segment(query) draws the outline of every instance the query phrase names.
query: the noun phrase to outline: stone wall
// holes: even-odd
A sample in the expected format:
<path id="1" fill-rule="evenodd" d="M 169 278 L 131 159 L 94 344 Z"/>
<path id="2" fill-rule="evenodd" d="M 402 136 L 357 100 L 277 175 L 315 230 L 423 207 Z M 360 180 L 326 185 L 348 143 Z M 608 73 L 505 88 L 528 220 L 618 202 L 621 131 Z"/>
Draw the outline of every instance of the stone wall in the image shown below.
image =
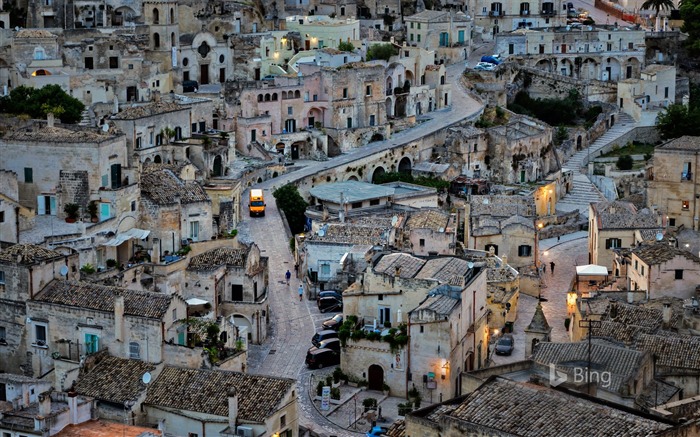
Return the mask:
<path id="1" fill-rule="evenodd" d="M 236 224 L 234 205 L 233 201 L 220 201 L 219 206 L 219 211 L 218 232 L 219 234 L 223 233 L 227 233 L 234 229 Z"/>
<path id="2" fill-rule="evenodd" d="M 85 211 L 90 199 L 90 193 L 88 172 L 81 170 L 71 171 L 61 170 L 59 174 L 59 186 L 60 192 L 58 200 L 58 211 L 59 215 L 65 216 L 63 209 L 64 206 L 71 203 L 76 204 L 81 207 L 81 212 Z"/>

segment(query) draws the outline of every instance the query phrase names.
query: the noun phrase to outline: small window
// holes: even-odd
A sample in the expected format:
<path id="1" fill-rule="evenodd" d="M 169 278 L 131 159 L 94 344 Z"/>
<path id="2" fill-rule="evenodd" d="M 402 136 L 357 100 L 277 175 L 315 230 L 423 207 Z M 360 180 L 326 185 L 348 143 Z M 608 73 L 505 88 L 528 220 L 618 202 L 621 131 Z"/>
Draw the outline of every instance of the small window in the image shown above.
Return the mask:
<path id="1" fill-rule="evenodd" d="M 532 252 L 532 247 L 529 245 L 520 245 L 518 248 L 518 256 L 523 257 L 530 257 Z"/>
<path id="2" fill-rule="evenodd" d="M 0 223 L 4 223 L 5 221 L 5 213 L 4 211 L 0 211 Z"/>
<path id="3" fill-rule="evenodd" d="M 128 68 L 129 70 L 133 70 L 134 69 L 134 65 L 132 64 L 128 64 Z"/>
<path id="4" fill-rule="evenodd" d="M 641 275 L 644 275 L 645 273 L 645 269 L 643 265 L 641 267 Z"/>
<path id="5" fill-rule="evenodd" d="M 689 201 L 682 201 L 682 209 L 685 210 L 689 210 Z"/>
<path id="6" fill-rule="evenodd" d="M 35 343 L 39 345 L 44 346 L 46 345 L 47 333 L 46 331 L 47 329 L 45 325 L 37 324 L 35 324 L 35 331 L 34 329 L 35 337 Z"/>
<path id="7" fill-rule="evenodd" d="M 366 85 L 366 96 L 371 96 L 372 94 L 372 86 L 370 85 Z"/>
<path id="8" fill-rule="evenodd" d="M 293 115 L 293 108 L 292 106 L 288 106 L 287 110 L 288 114 L 289 115 Z"/>
<path id="9" fill-rule="evenodd" d="M 136 211 L 136 201 L 131 201 L 131 210 L 132 212 Z"/>
<path id="10" fill-rule="evenodd" d="M 610 239 L 606 239 L 605 245 L 606 249 L 611 249 L 620 248 L 621 246 L 621 239 L 617 238 L 608 238 Z"/>
<path id="11" fill-rule="evenodd" d="M 351 204 L 351 207 L 354 209 L 361 208 L 362 206 L 362 202 L 355 202 Z"/>
<path id="12" fill-rule="evenodd" d="M 669 226 L 675 227 L 676 225 L 676 219 L 674 218 L 669 218 Z"/>
<path id="13" fill-rule="evenodd" d="M 424 333 L 424 326 L 421 325 L 420 328 L 420 333 Z"/>
<path id="14" fill-rule="evenodd" d="M 683 278 L 683 269 L 676 269 L 675 272 L 675 279 L 678 280 L 682 280 Z"/>
<path id="15" fill-rule="evenodd" d="M 33 169 L 31 168 L 24 168 L 24 182 L 27 183 L 33 183 Z"/>
<path id="16" fill-rule="evenodd" d="M 419 241 L 419 245 L 420 247 L 424 247 L 425 245 L 425 239 L 420 239 Z"/>
<path id="17" fill-rule="evenodd" d="M 133 359 L 140 359 L 140 346 L 138 342 L 130 342 L 129 345 L 129 350 L 130 358 Z"/>
<path id="18" fill-rule="evenodd" d="M 109 60 L 109 68 L 111 69 L 115 69 L 119 68 L 119 58 L 117 57 L 110 57 Z"/>
<path id="19" fill-rule="evenodd" d="M 378 294 L 378 299 L 379 301 L 383 301 L 384 295 L 380 294 L 379 296 Z"/>
<path id="20" fill-rule="evenodd" d="M 222 53 L 219 57 L 219 61 L 220 63 L 224 63 L 225 59 L 225 57 Z"/>
<path id="21" fill-rule="evenodd" d="M 379 199 L 372 199 L 372 201 L 371 199 L 369 203 L 370 205 L 371 206 L 376 206 L 380 204 L 380 203 Z"/>
<path id="22" fill-rule="evenodd" d="M 4 271 L 0 271 L 0 284 L 5 284 L 5 275 Z"/>
<path id="23" fill-rule="evenodd" d="M 94 69 L 94 58 L 92 57 L 85 57 L 84 61 L 85 69 Z"/>
<path id="24" fill-rule="evenodd" d="M 189 62 L 188 58 L 183 58 L 182 63 L 184 67 L 188 66 Z"/>
<path id="25" fill-rule="evenodd" d="M 638 260 L 635 260 L 634 265 L 634 270 L 637 271 L 639 270 L 638 265 Z"/>
<path id="26" fill-rule="evenodd" d="M 343 98 L 348 98 L 348 90 L 347 88 L 343 88 Z"/>
<path id="27" fill-rule="evenodd" d="M 282 415 L 280 418 L 280 428 L 284 428 L 286 425 L 286 415 Z"/>
<path id="28" fill-rule="evenodd" d="M 0 327 L 0 339 L 6 339 L 6 328 L 4 327 Z"/>
<path id="29" fill-rule="evenodd" d="M 176 308 L 172 310 L 172 317 L 173 321 L 176 321 L 177 319 L 177 310 Z"/>

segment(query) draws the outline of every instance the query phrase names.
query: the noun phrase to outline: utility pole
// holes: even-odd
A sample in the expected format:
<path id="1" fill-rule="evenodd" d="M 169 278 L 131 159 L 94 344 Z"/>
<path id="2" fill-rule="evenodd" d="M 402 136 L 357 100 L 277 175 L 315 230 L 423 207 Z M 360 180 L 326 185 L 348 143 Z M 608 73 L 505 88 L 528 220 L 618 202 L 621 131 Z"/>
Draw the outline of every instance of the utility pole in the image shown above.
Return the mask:
<path id="1" fill-rule="evenodd" d="M 592 332 L 593 328 L 599 328 L 601 325 L 601 321 L 587 319 L 585 320 L 579 320 L 579 327 L 588 329 L 588 356 L 586 372 L 587 393 L 591 396 L 591 380 L 590 376 L 592 360 L 591 354 L 592 346 Z"/>

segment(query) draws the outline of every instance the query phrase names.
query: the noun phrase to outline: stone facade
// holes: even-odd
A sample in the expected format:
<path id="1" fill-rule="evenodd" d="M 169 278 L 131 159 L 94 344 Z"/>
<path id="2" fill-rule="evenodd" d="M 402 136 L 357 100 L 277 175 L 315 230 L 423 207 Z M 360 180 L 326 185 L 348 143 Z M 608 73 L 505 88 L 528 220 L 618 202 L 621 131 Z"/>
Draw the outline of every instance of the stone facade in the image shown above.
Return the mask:
<path id="1" fill-rule="evenodd" d="M 466 60 L 471 50 L 473 21 L 462 11 L 455 12 L 447 10 L 438 11 L 432 10 L 426 10 L 404 18 L 406 29 L 406 40 L 408 44 L 417 46 L 429 50 L 436 49 L 436 56 L 435 61 L 441 63 L 451 63 Z"/>

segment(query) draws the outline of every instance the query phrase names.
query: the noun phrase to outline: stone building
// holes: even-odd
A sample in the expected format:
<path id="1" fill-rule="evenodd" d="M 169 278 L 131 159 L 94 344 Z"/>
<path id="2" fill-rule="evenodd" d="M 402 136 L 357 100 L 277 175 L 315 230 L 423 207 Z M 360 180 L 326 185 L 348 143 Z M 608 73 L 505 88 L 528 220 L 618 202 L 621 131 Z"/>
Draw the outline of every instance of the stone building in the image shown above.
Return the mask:
<path id="1" fill-rule="evenodd" d="M 12 171 L 0 170 L 0 244 L 18 243 L 20 239 L 20 232 L 28 229 L 33 226 L 35 213 L 32 210 L 24 206 L 19 203 L 19 189 L 18 185 L 17 174 Z"/>
<path id="2" fill-rule="evenodd" d="M 471 42 L 473 30 L 473 22 L 464 12 L 460 11 L 455 12 L 451 10 L 425 10 L 404 18 L 404 24 L 406 28 L 406 41 L 409 45 L 421 47 L 427 50 L 436 50 L 435 63 L 447 64 L 466 60 L 471 50 Z"/>
<path id="3" fill-rule="evenodd" d="M 408 238 L 412 253 L 417 256 L 454 255 L 456 247 L 457 220 L 455 216 L 439 210 L 422 209 L 422 210 L 409 215 L 405 225 L 404 232 Z"/>
<path id="4" fill-rule="evenodd" d="M 686 299 L 696 295 L 696 287 L 700 280 L 700 258 L 686 250 L 680 249 L 663 242 L 643 243 L 630 249 L 629 255 L 625 260 L 627 264 L 627 271 L 626 286 L 628 290 L 645 291 L 647 298 L 672 297 Z"/>
<path id="5" fill-rule="evenodd" d="M 244 337 L 246 341 L 262 344 L 266 338 L 269 318 L 268 289 L 269 280 L 268 257 L 261 256 L 259 248 L 255 243 L 250 246 L 238 249 L 226 247 L 217 248 L 192 257 L 185 273 L 185 286 L 182 294 L 188 299 L 195 298 L 209 303 L 212 311 L 209 315 L 213 318 L 223 316 L 232 320 L 238 331 L 236 338 Z"/>
<path id="6" fill-rule="evenodd" d="M 356 315 L 366 330 L 381 332 L 380 336 L 392 335 L 387 329 L 397 326 L 399 331 L 408 329 L 403 320 L 421 321 L 429 324 L 429 329 L 409 333 L 410 347 L 391 348 L 388 343 L 369 339 L 349 340 L 341 358 L 341 366 L 346 373 L 368 380 L 370 389 L 381 389 L 385 383 L 395 395 L 404 396 L 410 382 L 422 393 L 425 400 L 432 396 L 433 401 L 450 396 L 459 391 L 457 375 L 463 370 L 481 368 L 487 360 L 489 334 L 486 304 L 486 275 L 483 268 L 454 257 L 440 257 L 426 261 L 403 253 L 384 255 L 367 269 L 361 280 L 344 291 L 344 316 Z M 424 314 L 415 310 L 432 295 L 446 295 L 437 299 L 446 304 L 433 307 L 433 299 L 426 305 L 432 309 Z M 453 324 L 430 324 L 431 321 L 442 321 L 444 315 L 453 320 Z M 412 358 L 415 353 L 422 359 L 416 361 Z M 443 315 L 436 320 L 436 312 Z"/>
<path id="7" fill-rule="evenodd" d="M 488 0 L 479 0 L 474 5 L 474 23 L 475 31 L 481 34 L 483 40 L 494 40 L 503 32 L 508 32 L 518 29 L 545 28 L 552 28 L 565 25 L 567 16 L 567 3 L 560 0 L 545 1 L 541 3 L 521 2 L 516 1 L 492 2 Z M 504 53 L 497 49 L 497 53 Z"/>
<path id="8" fill-rule="evenodd" d="M 526 66 L 579 79 L 617 82 L 622 79 L 639 78 L 645 62 L 645 31 L 628 28 L 622 29 L 615 26 L 597 26 L 559 27 L 552 29 L 519 30 L 508 33 L 501 33 L 496 36 L 496 52 L 502 56 Z"/>
<path id="9" fill-rule="evenodd" d="M 79 265 L 78 254 L 66 256 L 54 251 L 38 246 L 23 244 L 16 244 L 0 251 L 0 291 L 2 295 L 0 310 L 0 337 L 5 341 L 0 341 L 0 370 L 7 372 L 23 372 L 31 374 L 31 363 L 27 363 L 26 353 L 28 349 L 25 341 L 26 337 L 27 317 L 26 302 L 32 299 L 50 282 L 55 279 L 77 279 L 79 275 L 78 271 Z M 61 272 L 63 267 L 67 267 L 64 276 Z"/>
<path id="10" fill-rule="evenodd" d="M 164 342 L 177 340 L 178 344 L 185 344 L 187 328 L 180 321 L 187 313 L 187 303 L 180 296 L 138 291 L 74 281 L 59 280 L 52 282 L 27 303 L 27 316 L 30 320 L 25 338 L 27 350 L 32 353 L 31 360 L 34 374 L 41 375 L 53 367 L 53 360 L 63 357 L 73 360 L 106 349 L 114 356 L 143 359 L 150 362 L 160 362 L 165 358 Z"/>
<path id="11" fill-rule="evenodd" d="M 654 64 L 648 66 L 641 71 L 640 78 L 622 80 L 618 82 L 618 102 L 621 110 L 630 115 L 639 123 L 644 126 L 655 126 L 658 115 L 667 107 L 676 102 L 676 70 L 675 66 Z"/>
<path id="12" fill-rule="evenodd" d="M 83 215 L 90 201 L 98 201 L 100 187 L 116 189 L 129 184 L 124 182 L 131 172 L 122 173 L 122 169 L 126 169 L 128 159 L 124 135 L 110 131 L 105 132 L 69 125 L 55 125 L 51 115 L 47 123 L 36 121 L 7 133 L 0 143 L 0 152 L 4 156 L 3 168 L 19 175 L 19 203 L 26 207 L 35 209 L 38 215 L 57 215 L 65 218 L 64 205 L 71 203 L 77 204 L 81 209 Z M 112 216 L 108 213 L 106 219 Z"/>
<path id="13" fill-rule="evenodd" d="M 343 19 L 320 15 L 310 15 L 306 16 L 290 16 L 286 17 L 284 22 L 286 30 L 301 33 L 302 50 L 320 49 L 328 47 L 337 49 L 340 42 L 355 41 L 360 39 L 360 21 L 354 18 L 345 18 Z"/>
<path id="14" fill-rule="evenodd" d="M 651 230 L 660 229 L 654 214 L 646 210 L 638 211 L 634 205 L 628 202 L 619 201 L 607 202 L 590 203 L 589 210 L 589 230 L 588 241 L 589 263 L 606 267 L 612 272 L 614 255 L 611 249 L 622 248 L 628 248 L 635 244 L 635 230 Z M 619 276 L 616 271 L 614 276 Z"/>
<path id="15" fill-rule="evenodd" d="M 156 169 L 142 174 L 140 182 L 141 192 L 141 226 L 151 230 L 153 240 L 158 239 L 159 243 L 158 251 L 166 255 L 177 251 L 190 240 L 195 242 L 210 240 L 214 234 L 211 200 L 199 183 L 182 181 L 170 170 L 165 169 L 161 170 Z"/>
<path id="16" fill-rule="evenodd" d="M 298 437 L 298 425 L 299 417 L 296 381 L 291 379 L 215 370 L 187 369 L 167 366 L 149 386 L 143 407 L 149 421 L 164 421 L 167 431 L 188 434 L 197 434 L 251 437 L 261 435 L 282 435 L 290 437 Z"/>
<path id="17" fill-rule="evenodd" d="M 671 227 L 683 226 L 689 229 L 698 230 L 700 221 L 694 219 L 700 217 L 700 202 L 696 196 L 698 183 L 697 157 L 700 152 L 700 137 L 683 136 L 669 141 L 662 145 L 655 148 L 653 166 L 648 172 L 647 206 L 665 218 L 664 223 Z"/>
<path id="18" fill-rule="evenodd" d="M 487 251 L 507 258 L 510 265 L 517 268 L 536 264 L 538 260 L 537 247 L 538 233 L 535 227 L 536 213 L 535 203 L 533 197 L 498 195 L 471 196 L 471 200 L 466 204 L 465 219 L 467 230 L 465 230 L 465 240 L 467 248 Z"/>

